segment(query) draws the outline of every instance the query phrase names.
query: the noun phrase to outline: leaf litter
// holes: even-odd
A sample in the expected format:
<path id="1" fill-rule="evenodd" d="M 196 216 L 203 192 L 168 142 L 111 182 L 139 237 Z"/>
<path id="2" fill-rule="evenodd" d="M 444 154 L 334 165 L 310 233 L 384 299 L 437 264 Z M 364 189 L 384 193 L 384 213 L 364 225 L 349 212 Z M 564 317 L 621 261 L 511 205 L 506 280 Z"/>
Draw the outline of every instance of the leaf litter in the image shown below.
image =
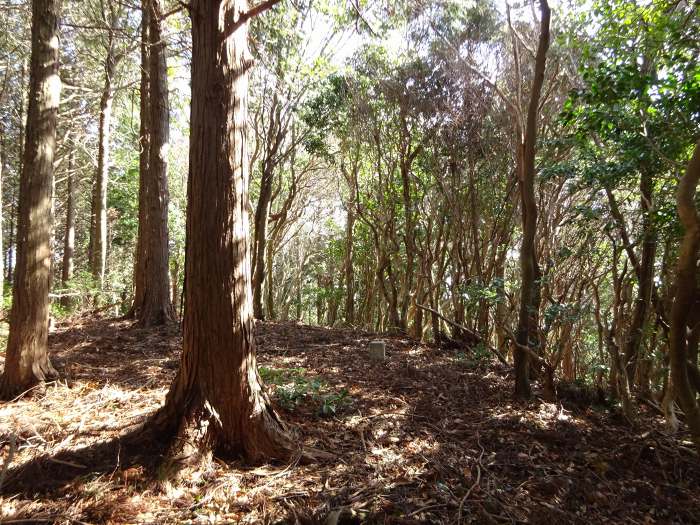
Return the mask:
<path id="1" fill-rule="evenodd" d="M 149 465 L 121 464 L 118 446 L 108 468 L 98 468 L 87 451 L 132 429 L 160 407 L 177 367 L 181 342 L 178 328 L 140 329 L 130 321 L 80 318 L 62 324 L 50 337 L 51 357 L 61 376 L 43 391 L 0 406 L 0 522 L 5 523 L 381 523 L 696 523 L 700 514 L 700 463 L 685 434 L 668 435 L 661 419 L 653 412 L 642 412 L 639 428 L 630 428 L 614 406 L 566 398 L 557 404 L 536 399 L 527 405 L 512 402 L 510 371 L 499 363 L 472 357 L 468 350 L 445 350 L 398 335 L 380 335 L 352 329 L 332 329 L 287 322 L 257 324 L 258 365 L 278 410 L 302 446 L 329 452 L 332 459 L 253 467 L 216 458 L 191 465 L 172 459 Z M 368 360 L 367 344 L 378 337 L 387 343 L 386 361 Z M 69 471 L 68 481 L 55 473 Z"/>

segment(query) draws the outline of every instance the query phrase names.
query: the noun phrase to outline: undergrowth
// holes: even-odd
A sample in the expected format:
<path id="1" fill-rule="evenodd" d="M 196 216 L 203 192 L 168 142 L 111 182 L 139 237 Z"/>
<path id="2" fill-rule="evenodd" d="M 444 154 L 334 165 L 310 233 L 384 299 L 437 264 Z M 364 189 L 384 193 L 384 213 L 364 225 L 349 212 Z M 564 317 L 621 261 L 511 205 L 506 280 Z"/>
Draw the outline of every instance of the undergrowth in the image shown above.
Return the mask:
<path id="1" fill-rule="evenodd" d="M 259 373 L 264 382 L 268 385 L 273 385 L 273 394 L 280 406 L 287 410 L 292 411 L 303 405 L 310 404 L 321 417 L 331 417 L 352 405 L 352 400 L 346 388 L 336 391 L 332 390 L 326 381 L 321 377 L 307 377 L 307 370 L 303 368 L 278 369 L 265 367 L 259 367 Z"/>

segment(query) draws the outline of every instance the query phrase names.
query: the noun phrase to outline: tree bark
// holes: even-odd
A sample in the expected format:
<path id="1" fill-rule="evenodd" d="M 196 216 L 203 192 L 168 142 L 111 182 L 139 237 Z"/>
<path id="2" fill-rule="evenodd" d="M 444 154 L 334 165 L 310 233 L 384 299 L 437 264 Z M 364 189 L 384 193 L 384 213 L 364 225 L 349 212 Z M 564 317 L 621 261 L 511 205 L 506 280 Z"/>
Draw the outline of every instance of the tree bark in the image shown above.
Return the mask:
<path id="1" fill-rule="evenodd" d="M 191 429 L 191 424 L 207 423 L 205 435 L 198 436 L 219 454 L 230 456 L 243 456 L 252 462 L 289 457 L 292 447 L 281 422 L 263 390 L 256 366 L 249 253 L 248 190 L 248 166 L 246 138 L 248 71 L 252 64 L 247 45 L 248 24 L 240 19 L 247 9 L 247 0 L 194 0 L 190 3 L 192 16 L 192 84 L 190 156 L 190 170 L 188 182 L 187 234 L 185 271 L 186 279 L 183 348 L 181 366 L 168 394 L 165 405 L 154 420 L 157 429 L 170 435 Z"/>
<path id="2" fill-rule="evenodd" d="M 351 179 L 345 171 L 344 164 L 342 168 L 346 179 L 350 193 L 347 205 L 346 221 L 345 242 L 344 278 L 345 284 L 345 321 L 347 325 L 351 326 L 355 323 L 354 278 L 354 263 L 353 261 L 354 253 L 353 249 L 354 245 L 353 233 L 354 229 L 356 200 L 357 199 L 356 190 L 354 183 L 355 175 Z M 356 169 L 356 165 L 352 169 Z"/>
<path id="3" fill-rule="evenodd" d="M 179 287 L 180 266 L 178 260 L 174 259 L 170 272 L 171 301 L 176 320 L 178 317 L 178 311 L 180 303 L 179 300 L 179 293 L 180 285 Z"/>
<path id="4" fill-rule="evenodd" d="M 16 247 L 17 239 L 17 205 L 14 198 L 11 205 L 10 216 L 9 235 L 8 242 L 6 272 L 6 280 L 9 285 L 14 285 L 15 257 L 16 249 L 11 248 Z M 17 172 L 21 174 L 24 166 L 24 161 L 25 111 L 25 89 L 24 89 L 26 77 L 26 59 L 22 63 L 20 76 L 21 82 L 21 99 L 18 110 L 19 131 L 18 160 L 18 167 Z"/>
<path id="5" fill-rule="evenodd" d="M 0 384 L 0 396 L 7 399 L 56 374 L 48 357 L 49 284 L 50 254 L 49 238 L 51 221 L 50 212 L 50 196 L 56 138 L 56 125 L 61 86 L 58 72 L 60 0 L 32 0 L 32 45 L 30 75 L 29 103 L 23 166 L 20 179 L 17 270 L 13 291 L 13 301 L 10 317 L 10 330 L 6 353 L 5 369 Z"/>
<path id="6" fill-rule="evenodd" d="M 162 32 L 162 0 L 150 0 L 149 5 L 150 14 L 149 21 L 149 97 L 150 127 L 148 168 L 145 178 L 145 202 L 146 206 L 143 251 L 139 254 L 145 257 L 143 264 L 143 303 L 134 306 L 136 316 L 142 326 L 160 325 L 173 321 L 175 317 L 170 297 L 168 234 L 168 200 L 167 162 L 169 133 L 169 107 L 167 78 L 166 47 Z"/>
<path id="7" fill-rule="evenodd" d="M 270 210 L 272 193 L 273 173 L 266 160 L 263 164 L 260 193 L 256 207 L 254 222 L 253 264 L 254 268 L 253 279 L 253 311 L 256 319 L 264 319 L 263 298 L 263 286 L 265 278 L 265 256 L 267 236 L 267 224 Z"/>
<path id="8" fill-rule="evenodd" d="M 63 254 L 61 279 L 63 288 L 67 288 L 69 281 L 73 278 L 74 266 L 75 234 L 75 213 L 76 187 L 73 169 L 73 151 L 70 151 L 69 158 L 67 176 L 67 192 L 66 211 Z M 61 298 L 61 304 L 66 307 L 70 306 L 71 302 L 71 298 L 68 296 Z"/>
<path id="9" fill-rule="evenodd" d="M 670 354 L 672 382 L 678 402 L 683 410 L 695 444 L 700 450 L 700 412 L 695 393 L 692 389 L 688 372 L 688 327 L 692 307 L 698 292 L 697 282 L 698 276 L 698 253 L 700 249 L 700 218 L 695 203 L 695 195 L 700 178 L 700 141 L 698 141 L 684 176 L 682 177 L 677 190 L 677 207 L 680 220 L 685 230 L 678 258 L 675 297 L 671 312 Z"/>
<path id="10" fill-rule="evenodd" d="M 2 203 L 3 197 L 3 174 L 6 161 L 6 155 L 4 129 L 0 123 L 0 312 L 4 312 L 4 253 L 3 248 L 4 244 L 3 231 L 3 212 L 4 212 Z"/>
<path id="11" fill-rule="evenodd" d="M 518 151 L 518 170 L 521 193 L 523 236 L 520 254 L 521 272 L 521 297 L 516 340 L 518 344 L 514 349 L 515 381 L 515 397 L 528 400 L 531 394 L 529 379 L 530 359 L 523 347 L 529 347 L 536 352 L 539 345 L 539 282 L 540 274 L 538 265 L 535 242 L 537 222 L 537 206 L 534 189 L 538 108 L 544 77 L 549 38 L 550 10 L 547 0 L 540 0 L 541 14 L 540 34 L 535 62 L 535 70 L 528 108 L 526 127 Z"/>
<path id="12" fill-rule="evenodd" d="M 142 16 L 141 25 L 140 110 L 139 144 L 140 148 L 139 155 L 139 194 L 138 229 L 135 258 L 133 284 L 134 282 L 134 299 L 130 310 L 126 317 L 131 318 L 136 318 L 136 311 L 142 307 L 144 300 L 146 283 L 145 272 L 146 251 L 147 209 L 147 181 L 149 170 L 150 142 L 150 76 L 149 72 L 150 66 L 150 48 L 149 37 L 150 17 L 149 0 L 141 0 L 141 7 Z"/>
<path id="13" fill-rule="evenodd" d="M 642 221 L 642 251 L 639 265 L 638 290 L 624 351 L 624 358 L 626 365 L 628 381 L 634 382 L 636 375 L 637 364 L 651 302 L 654 283 L 654 264 L 656 252 L 656 239 L 653 222 L 651 215 L 653 199 L 653 179 L 649 170 L 644 167 L 640 178 L 640 204 L 643 216 Z"/>
<path id="14" fill-rule="evenodd" d="M 404 244 L 406 259 L 406 263 L 404 271 L 403 288 L 403 296 L 400 307 L 400 325 L 404 332 L 407 328 L 407 315 L 411 297 L 415 293 L 414 286 L 415 261 L 416 253 L 415 228 L 415 222 L 411 192 L 412 188 L 410 177 L 411 165 L 415 156 L 416 152 L 409 153 L 405 152 L 405 158 L 401 161 L 400 169 L 402 192 L 402 197 L 405 217 L 404 222 L 405 229 L 404 236 Z"/>
<path id="15" fill-rule="evenodd" d="M 273 320 L 277 317 L 275 309 L 274 295 L 273 270 L 274 246 L 275 245 L 268 242 L 265 252 L 265 270 L 266 274 L 264 291 L 265 297 L 265 306 L 268 318 L 268 319 Z"/>
<path id="16" fill-rule="evenodd" d="M 113 31 L 109 28 L 108 35 L 107 54 L 105 60 L 105 68 L 104 83 L 100 103 L 100 109 L 98 135 L 98 154 L 97 169 L 93 186 L 91 213 L 90 258 L 90 268 L 93 278 L 103 288 L 106 267 L 107 251 L 107 192 L 109 173 L 109 166 L 112 107 L 114 94 L 113 83 L 117 63 Z"/>

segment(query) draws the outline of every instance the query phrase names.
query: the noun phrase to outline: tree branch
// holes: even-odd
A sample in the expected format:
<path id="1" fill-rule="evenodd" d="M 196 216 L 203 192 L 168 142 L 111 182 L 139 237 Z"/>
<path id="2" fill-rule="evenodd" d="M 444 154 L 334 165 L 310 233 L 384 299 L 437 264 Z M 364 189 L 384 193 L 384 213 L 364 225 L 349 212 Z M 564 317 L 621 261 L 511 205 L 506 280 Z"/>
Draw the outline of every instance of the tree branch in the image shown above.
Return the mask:
<path id="1" fill-rule="evenodd" d="M 249 11 L 239 13 L 239 18 L 228 27 L 225 30 L 222 40 L 225 40 L 229 37 L 243 24 L 273 7 L 282 0 L 265 0 L 247 10 Z"/>
<path id="2" fill-rule="evenodd" d="M 511 366 L 501 352 L 497 349 L 489 345 L 487 341 L 479 334 L 447 318 L 434 309 L 427 306 L 416 303 L 416 306 L 421 309 L 432 313 L 450 325 L 468 334 L 484 344 L 486 348 L 496 356 L 502 364 L 509 367 Z"/>

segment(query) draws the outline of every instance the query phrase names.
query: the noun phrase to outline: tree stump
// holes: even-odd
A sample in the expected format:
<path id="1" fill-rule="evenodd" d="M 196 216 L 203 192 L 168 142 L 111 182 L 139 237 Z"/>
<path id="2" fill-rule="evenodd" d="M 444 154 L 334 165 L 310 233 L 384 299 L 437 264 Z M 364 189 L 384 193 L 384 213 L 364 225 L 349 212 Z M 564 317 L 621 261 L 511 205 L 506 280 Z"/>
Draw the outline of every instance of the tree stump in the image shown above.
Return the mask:
<path id="1" fill-rule="evenodd" d="M 386 359 L 386 349 L 384 341 L 378 340 L 374 340 L 369 343 L 369 358 L 374 361 L 382 361 Z"/>

